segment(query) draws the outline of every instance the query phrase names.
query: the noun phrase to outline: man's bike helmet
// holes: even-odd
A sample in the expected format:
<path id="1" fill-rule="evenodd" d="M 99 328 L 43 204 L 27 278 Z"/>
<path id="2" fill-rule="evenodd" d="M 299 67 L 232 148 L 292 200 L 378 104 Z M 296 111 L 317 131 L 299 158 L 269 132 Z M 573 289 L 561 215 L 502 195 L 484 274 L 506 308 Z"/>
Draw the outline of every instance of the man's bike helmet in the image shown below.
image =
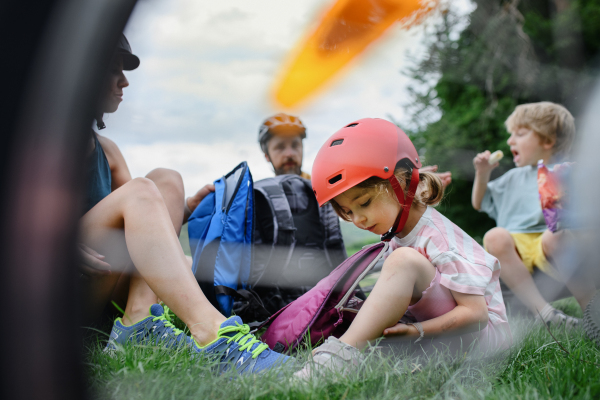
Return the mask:
<path id="1" fill-rule="evenodd" d="M 283 113 L 279 113 L 268 118 L 262 123 L 259 129 L 259 135 L 258 139 L 261 147 L 264 153 L 267 153 L 267 143 L 271 138 L 273 136 L 299 136 L 303 139 L 306 138 L 306 129 L 301 120 L 297 117 Z"/>
<path id="2" fill-rule="evenodd" d="M 342 193 L 373 176 L 389 180 L 401 207 L 400 211 L 390 231 L 382 236 L 382 240 L 389 241 L 395 235 L 402 230 L 406 222 L 419 180 L 419 169 L 422 165 L 417 152 L 409 137 L 397 125 L 382 119 L 375 119 L 368 118 L 358 120 L 347 125 L 338 131 L 328 139 L 318 152 L 312 168 L 312 184 L 315 195 L 320 206 Z M 407 188 L 403 191 L 400 183 L 394 174 L 395 169 L 402 166 L 411 171 L 411 179 Z"/>

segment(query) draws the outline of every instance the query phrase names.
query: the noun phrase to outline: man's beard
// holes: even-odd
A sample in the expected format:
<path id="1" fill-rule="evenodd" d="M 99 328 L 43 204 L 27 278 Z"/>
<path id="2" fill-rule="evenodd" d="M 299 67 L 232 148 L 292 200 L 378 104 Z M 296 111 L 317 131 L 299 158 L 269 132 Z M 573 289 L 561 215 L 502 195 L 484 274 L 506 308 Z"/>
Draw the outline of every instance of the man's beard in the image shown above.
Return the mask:
<path id="1" fill-rule="evenodd" d="M 290 161 L 285 161 L 287 162 L 283 163 L 282 167 L 276 169 L 274 168 L 276 176 L 277 175 L 290 174 L 301 175 L 301 166 L 297 164 L 293 166 L 287 166 L 284 164 Z"/>

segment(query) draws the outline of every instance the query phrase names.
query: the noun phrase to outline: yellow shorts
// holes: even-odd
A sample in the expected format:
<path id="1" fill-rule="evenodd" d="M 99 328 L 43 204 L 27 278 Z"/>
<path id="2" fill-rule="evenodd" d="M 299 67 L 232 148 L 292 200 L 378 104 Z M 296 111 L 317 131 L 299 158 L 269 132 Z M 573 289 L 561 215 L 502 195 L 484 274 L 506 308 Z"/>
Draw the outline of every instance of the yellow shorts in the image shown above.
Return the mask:
<path id="1" fill-rule="evenodd" d="M 558 278 L 557 272 L 547 259 L 543 251 L 542 244 L 542 238 L 543 232 L 537 233 L 510 233 L 515 243 L 516 248 L 525 266 L 526 266 L 530 273 L 534 273 L 534 267 L 536 267 L 548 275 L 556 279 Z"/>

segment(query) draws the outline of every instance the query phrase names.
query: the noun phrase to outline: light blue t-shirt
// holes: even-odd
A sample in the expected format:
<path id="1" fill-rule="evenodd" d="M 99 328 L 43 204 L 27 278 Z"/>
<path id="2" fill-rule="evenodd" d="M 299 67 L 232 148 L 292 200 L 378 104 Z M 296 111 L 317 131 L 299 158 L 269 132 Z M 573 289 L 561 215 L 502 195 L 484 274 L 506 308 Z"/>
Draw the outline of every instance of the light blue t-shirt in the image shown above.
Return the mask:
<path id="1" fill-rule="evenodd" d="M 486 192 L 481 205 L 481 212 L 485 212 L 492 218 L 496 220 L 497 226 L 507 229 L 510 233 L 527 233 L 544 232 L 547 228 L 541 208 L 537 180 L 537 166 L 526 166 L 511 169 L 500 177 L 488 183 Z"/>

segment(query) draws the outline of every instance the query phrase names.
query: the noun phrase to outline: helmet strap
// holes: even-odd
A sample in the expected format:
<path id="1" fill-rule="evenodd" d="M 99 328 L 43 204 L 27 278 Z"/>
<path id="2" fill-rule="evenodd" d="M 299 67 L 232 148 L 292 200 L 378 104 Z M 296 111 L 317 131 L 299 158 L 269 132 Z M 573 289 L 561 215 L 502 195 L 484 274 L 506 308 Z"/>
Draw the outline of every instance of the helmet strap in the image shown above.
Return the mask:
<path id="1" fill-rule="evenodd" d="M 397 234 L 402 231 L 407 221 L 419 181 L 419 172 L 418 168 L 413 168 L 411 172 L 411 179 L 408 190 L 405 196 L 400 183 L 394 174 L 388 179 L 400 204 L 400 210 L 392 227 L 387 233 L 381 236 L 381 241 L 389 241 Z"/>

